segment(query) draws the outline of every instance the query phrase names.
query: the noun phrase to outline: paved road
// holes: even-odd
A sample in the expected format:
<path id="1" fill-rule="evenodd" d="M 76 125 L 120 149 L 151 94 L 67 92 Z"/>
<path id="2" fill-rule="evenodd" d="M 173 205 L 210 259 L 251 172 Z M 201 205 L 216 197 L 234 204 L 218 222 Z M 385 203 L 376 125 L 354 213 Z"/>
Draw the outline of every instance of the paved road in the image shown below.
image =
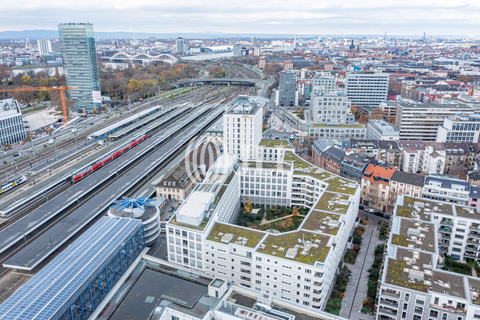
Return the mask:
<path id="1" fill-rule="evenodd" d="M 346 289 L 340 312 L 340 316 L 351 320 L 370 319 L 375 319 L 375 317 L 371 315 L 360 313 L 363 306 L 363 300 L 367 298 L 368 280 L 368 271 L 373 263 L 374 255 L 374 251 L 377 245 L 384 242 L 378 239 L 378 223 L 373 220 L 369 220 L 366 226 L 366 230 L 363 235 L 363 240 L 360 251 L 357 257 L 355 265 L 348 264 L 349 269 L 353 272 Z"/>

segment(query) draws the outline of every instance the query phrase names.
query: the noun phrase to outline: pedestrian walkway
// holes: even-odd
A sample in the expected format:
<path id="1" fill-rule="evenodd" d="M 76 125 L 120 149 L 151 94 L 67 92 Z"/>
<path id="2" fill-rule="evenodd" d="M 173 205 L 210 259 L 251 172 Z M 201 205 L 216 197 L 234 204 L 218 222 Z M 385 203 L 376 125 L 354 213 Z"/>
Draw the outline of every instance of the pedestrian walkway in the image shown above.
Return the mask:
<path id="1" fill-rule="evenodd" d="M 376 318 L 372 315 L 360 313 L 363 306 L 363 300 L 367 298 L 368 280 L 368 271 L 373 263 L 375 247 L 379 244 L 384 243 L 378 239 L 378 235 L 377 226 L 372 223 L 365 226 L 366 230 L 363 234 L 363 239 L 361 249 L 358 254 L 355 265 L 348 264 L 349 269 L 351 270 L 352 274 L 345 292 L 345 296 L 342 300 L 342 304 L 340 312 L 340 316 L 351 320 L 370 319 L 374 319 Z"/>

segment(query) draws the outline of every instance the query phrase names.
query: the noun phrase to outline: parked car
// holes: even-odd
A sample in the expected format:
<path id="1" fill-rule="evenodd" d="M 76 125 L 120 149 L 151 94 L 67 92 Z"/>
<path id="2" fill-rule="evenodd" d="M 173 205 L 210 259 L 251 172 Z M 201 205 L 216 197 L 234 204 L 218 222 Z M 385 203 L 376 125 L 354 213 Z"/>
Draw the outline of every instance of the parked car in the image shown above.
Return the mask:
<path id="1" fill-rule="evenodd" d="M 359 208 L 360 210 L 364 210 L 364 206 L 360 205 Z"/>
<path id="2" fill-rule="evenodd" d="M 168 210 L 168 212 L 173 212 L 174 211 L 174 207 L 172 205 Z"/>

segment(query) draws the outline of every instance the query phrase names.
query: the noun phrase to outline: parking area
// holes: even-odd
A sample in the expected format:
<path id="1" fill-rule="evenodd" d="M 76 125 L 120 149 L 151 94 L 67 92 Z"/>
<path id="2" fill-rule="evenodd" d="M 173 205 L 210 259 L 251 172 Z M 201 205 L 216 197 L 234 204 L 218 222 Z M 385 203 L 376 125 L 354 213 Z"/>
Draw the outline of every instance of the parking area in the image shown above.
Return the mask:
<path id="1" fill-rule="evenodd" d="M 279 140 L 290 141 L 290 137 L 293 135 L 295 138 L 295 134 L 283 132 L 281 131 L 273 130 L 269 129 L 271 130 L 267 130 L 263 135 L 263 139 L 274 140 Z"/>

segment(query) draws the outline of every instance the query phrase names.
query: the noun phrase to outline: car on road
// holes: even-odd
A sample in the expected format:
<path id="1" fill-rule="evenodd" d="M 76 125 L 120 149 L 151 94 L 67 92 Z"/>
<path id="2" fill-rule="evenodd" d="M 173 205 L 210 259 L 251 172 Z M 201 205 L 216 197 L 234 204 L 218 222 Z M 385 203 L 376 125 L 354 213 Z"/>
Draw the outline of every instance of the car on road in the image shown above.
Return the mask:
<path id="1" fill-rule="evenodd" d="M 13 156 L 14 158 L 22 156 L 21 155 L 21 153 L 17 153 L 13 154 Z M 12 168 L 12 170 L 13 170 L 13 169 Z"/>
<path id="2" fill-rule="evenodd" d="M 375 211 L 375 209 L 373 208 L 368 208 L 366 211 L 370 213 L 374 213 Z"/>

